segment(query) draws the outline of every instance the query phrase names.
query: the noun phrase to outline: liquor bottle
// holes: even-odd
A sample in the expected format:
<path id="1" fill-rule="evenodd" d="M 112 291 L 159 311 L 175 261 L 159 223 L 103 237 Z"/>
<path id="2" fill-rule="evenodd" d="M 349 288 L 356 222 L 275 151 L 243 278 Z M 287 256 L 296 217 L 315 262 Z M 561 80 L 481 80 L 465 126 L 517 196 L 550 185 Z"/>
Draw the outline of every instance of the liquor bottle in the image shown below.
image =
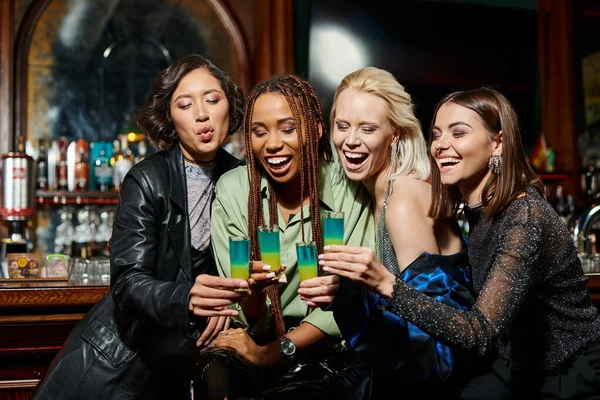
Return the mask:
<path id="1" fill-rule="evenodd" d="M 61 138 L 59 141 L 58 151 L 56 163 L 56 174 L 57 190 L 68 190 L 68 173 L 67 154 L 67 150 L 68 142 L 66 138 Z"/>
<path id="2" fill-rule="evenodd" d="M 75 190 L 79 191 L 83 191 L 87 190 L 88 186 L 89 167 L 87 153 L 87 142 L 80 138 L 77 142 L 76 153 L 75 176 Z"/>
<path id="3" fill-rule="evenodd" d="M 121 137 L 120 144 L 120 150 L 116 153 L 115 158 L 115 163 L 113 169 L 113 184 L 114 190 L 119 191 L 122 183 L 125 176 L 133 165 L 133 160 L 134 156 L 130 149 L 129 149 L 127 137 Z"/>
<path id="4" fill-rule="evenodd" d="M 141 140 L 138 144 L 138 154 L 134 159 L 134 164 L 136 164 L 144 159 L 145 159 L 147 152 L 147 146 L 145 141 Z"/>
<path id="5" fill-rule="evenodd" d="M 104 143 L 102 143 L 102 146 L 99 151 L 99 154 L 94 163 L 94 174 L 95 184 L 98 191 L 102 192 L 106 192 L 110 191 L 112 184 L 112 168 L 110 164 L 110 160 L 107 155 L 105 150 Z M 105 143 L 108 145 L 110 143 Z"/>
<path id="6" fill-rule="evenodd" d="M 555 193 L 554 206 L 555 210 L 566 225 L 568 219 L 568 215 L 567 204 L 562 185 L 557 185 Z"/>
<path id="7" fill-rule="evenodd" d="M 569 194 L 567 197 L 567 209 L 569 217 L 573 215 L 575 211 L 576 206 L 574 196 Z"/>
<path id="8" fill-rule="evenodd" d="M 580 183 L 581 191 L 581 196 L 584 201 L 588 201 L 592 200 L 594 194 L 597 190 L 598 185 L 595 166 L 595 160 L 591 159 L 588 162 L 587 166 L 582 169 L 581 176 L 581 185 Z"/>
<path id="9" fill-rule="evenodd" d="M 65 207 L 59 210 L 60 219 L 60 223 L 56 227 L 56 231 L 54 239 L 54 253 L 67 254 L 71 254 L 74 231 L 72 222 L 73 214 L 71 208 Z"/>
<path id="10" fill-rule="evenodd" d="M 40 190 L 48 190 L 48 145 L 47 140 L 43 139 L 39 139 L 39 153 L 38 158 L 36 164 L 36 188 Z"/>
<path id="11" fill-rule="evenodd" d="M 114 140 L 113 143 L 113 148 L 112 155 L 110 159 L 110 163 L 111 167 L 115 167 L 113 166 L 115 165 L 117 156 L 120 152 L 120 144 L 119 140 Z"/>
<path id="12" fill-rule="evenodd" d="M 90 244 L 92 240 L 92 229 L 90 221 L 90 208 L 86 206 L 76 212 L 76 219 L 77 223 L 74 229 L 71 252 L 71 256 L 85 258 L 90 255 Z"/>

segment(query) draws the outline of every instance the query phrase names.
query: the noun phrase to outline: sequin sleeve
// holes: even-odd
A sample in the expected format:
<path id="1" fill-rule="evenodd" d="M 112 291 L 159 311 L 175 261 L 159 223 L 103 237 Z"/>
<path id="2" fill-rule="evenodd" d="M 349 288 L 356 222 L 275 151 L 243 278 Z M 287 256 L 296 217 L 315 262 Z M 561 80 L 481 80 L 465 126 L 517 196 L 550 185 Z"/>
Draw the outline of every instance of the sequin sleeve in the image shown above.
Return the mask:
<path id="1" fill-rule="evenodd" d="M 497 243 L 484 243 L 481 248 L 470 249 L 470 251 L 490 251 L 494 252 L 488 274 L 484 281 L 474 306 L 470 311 L 459 310 L 436 301 L 411 287 L 399 279 L 395 283 L 394 292 L 389 304 L 389 310 L 405 318 L 442 342 L 454 347 L 477 350 L 482 356 L 491 349 L 500 335 L 504 333 L 523 303 L 532 281 L 535 267 L 538 262 L 541 239 L 540 219 L 532 215 L 531 204 L 522 200 L 518 206 L 506 211 L 500 218 L 493 220 L 493 228 L 498 230 Z M 474 276 L 477 268 L 485 270 L 489 266 L 472 264 Z M 479 234 L 474 231 L 472 235 Z"/>

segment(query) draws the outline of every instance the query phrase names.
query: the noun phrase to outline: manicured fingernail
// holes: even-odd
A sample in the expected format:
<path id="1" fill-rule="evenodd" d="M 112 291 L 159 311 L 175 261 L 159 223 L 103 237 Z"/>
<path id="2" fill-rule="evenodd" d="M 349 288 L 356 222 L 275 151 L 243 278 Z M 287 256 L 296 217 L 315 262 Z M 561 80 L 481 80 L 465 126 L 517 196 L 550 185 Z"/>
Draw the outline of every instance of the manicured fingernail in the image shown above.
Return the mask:
<path id="1" fill-rule="evenodd" d="M 329 250 L 332 248 L 328 245 L 326 246 L 324 246 L 324 250 Z"/>
<path id="2" fill-rule="evenodd" d="M 239 287 L 248 287 L 248 282 L 246 281 L 242 281 L 239 283 Z"/>
<path id="3" fill-rule="evenodd" d="M 324 255 L 323 254 L 319 254 L 318 257 L 319 259 L 323 259 L 324 257 Z"/>
<path id="4" fill-rule="evenodd" d="M 268 271 L 271 270 L 271 266 L 269 265 L 263 265 L 262 268 L 262 270 Z"/>
<path id="5" fill-rule="evenodd" d="M 197 347 L 201 347 L 203 344 L 203 342 L 197 342 L 196 346 L 197 344 Z"/>
<path id="6" fill-rule="evenodd" d="M 271 278 L 275 277 L 275 272 L 271 272 L 267 274 L 266 277 L 267 278 Z"/>
<path id="7" fill-rule="evenodd" d="M 323 267 L 322 270 L 328 272 L 329 270 L 329 268 L 327 267 Z"/>
<path id="8" fill-rule="evenodd" d="M 208 350 L 215 347 L 215 345 L 211 343 L 212 344 L 209 344 L 198 352 L 201 354 L 206 353 Z"/>
<path id="9" fill-rule="evenodd" d="M 319 261 L 319 265 L 325 265 L 325 261 L 321 261 L 323 260 Z"/>

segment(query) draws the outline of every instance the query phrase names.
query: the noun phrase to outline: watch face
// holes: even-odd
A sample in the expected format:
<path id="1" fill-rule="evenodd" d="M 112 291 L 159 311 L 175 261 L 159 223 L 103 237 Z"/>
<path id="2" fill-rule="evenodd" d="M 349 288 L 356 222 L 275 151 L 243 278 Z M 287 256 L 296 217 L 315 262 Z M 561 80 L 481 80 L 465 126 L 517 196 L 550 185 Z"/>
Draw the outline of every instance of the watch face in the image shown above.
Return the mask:
<path id="1" fill-rule="evenodd" d="M 286 337 L 287 338 L 282 338 L 280 348 L 282 353 L 287 356 L 290 356 L 294 354 L 296 350 L 296 345 L 290 339 Z"/>

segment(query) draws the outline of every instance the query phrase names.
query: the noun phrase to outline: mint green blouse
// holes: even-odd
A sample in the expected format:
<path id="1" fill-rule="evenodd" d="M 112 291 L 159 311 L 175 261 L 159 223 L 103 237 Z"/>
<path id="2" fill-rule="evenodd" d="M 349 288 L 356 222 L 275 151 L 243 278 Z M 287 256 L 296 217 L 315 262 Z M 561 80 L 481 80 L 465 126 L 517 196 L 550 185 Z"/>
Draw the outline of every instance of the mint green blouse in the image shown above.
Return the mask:
<path id="1" fill-rule="evenodd" d="M 362 184 L 349 181 L 337 164 L 321 159 L 319 174 L 319 198 L 321 212 L 331 210 L 344 212 L 345 226 L 344 243 L 348 245 L 374 247 L 374 224 L 370 196 Z M 214 201 L 212 206 L 211 237 L 219 275 L 230 277 L 230 268 L 228 248 L 228 236 L 248 236 L 248 222 L 247 215 L 249 183 L 246 166 L 240 166 L 224 174 L 217 182 Z M 286 223 L 279 210 L 281 264 L 287 266 L 285 273 L 288 283 L 279 285 L 280 300 L 284 316 L 299 318 L 313 325 L 328 335 L 340 337 L 340 332 L 334 320 L 333 313 L 314 308 L 310 313 L 305 302 L 301 300 L 297 292 L 300 283 L 296 257 L 295 243 L 301 241 L 301 227 L 303 223 L 306 241 L 312 240 L 312 228 L 310 222 L 309 206 L 305 205 L 303 211 L 305 221 L 301 221 L 299 212 Z M 234 306 L 240 311 L 239 316 L 235 317 L 237 323 L 253 335 L 263 335 L 268 328 L 271 316 L 269 299 L 267 297 L 266 308 L 261 318 L 250 326 L 239 305 Z M 267 178 L 263 174 L 261 181 L 262 204 L 265 221 L 269 221 L 269 198 Z"/>

